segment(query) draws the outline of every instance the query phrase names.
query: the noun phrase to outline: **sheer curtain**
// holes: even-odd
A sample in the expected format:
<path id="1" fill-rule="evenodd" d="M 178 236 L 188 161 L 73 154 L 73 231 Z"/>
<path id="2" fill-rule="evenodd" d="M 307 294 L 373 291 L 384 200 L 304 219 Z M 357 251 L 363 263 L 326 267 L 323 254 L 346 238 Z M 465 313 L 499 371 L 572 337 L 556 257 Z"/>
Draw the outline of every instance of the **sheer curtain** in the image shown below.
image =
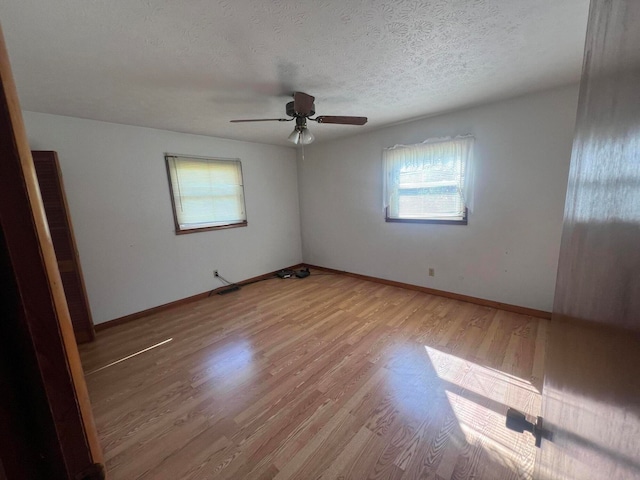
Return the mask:
<path id="1" fill-rule="evenodd" d="M 384 207 L 389 209 L 389 217 L 398 218 L 400 214 L 400 200 L 399 195 L 402 178 L 410 176 L 412 172 L 420 172 L 423 184 L 428 183 L 435 184 L 442 183 L 444 178 L 448 176 L 446 184 L 454 183 L 461 200 L 456 212 L 441 213 L 441 216 L 463 216 L 465 206 L 469 211 L 473 211 L 473 153 L 474 137 L 470 135 L 454 137 L 428 139 L 419 144 L 411 145 L 397 145 L 383 150 L 384 177 Z M 446 165 L 447 174 L 443 173 Z"/>

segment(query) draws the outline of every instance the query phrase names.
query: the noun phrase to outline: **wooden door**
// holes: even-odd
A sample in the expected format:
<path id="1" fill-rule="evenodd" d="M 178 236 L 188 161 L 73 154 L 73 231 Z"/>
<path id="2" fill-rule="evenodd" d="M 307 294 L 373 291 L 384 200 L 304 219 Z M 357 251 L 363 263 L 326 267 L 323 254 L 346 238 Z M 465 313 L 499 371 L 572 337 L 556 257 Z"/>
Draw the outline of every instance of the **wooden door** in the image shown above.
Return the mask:
<path id="1" fill-rule="evenodd" d="M 51 479 L 93 479 L 102 476 L 95 465 L 103 462 L 78 352 L 42 203 L 3 37 L 0 30 L 0 304 L 2 308 L 0 326 L 0 455 L 5 477 L 10 480 Z"/>
<path id="2" fill-rule="evenodd" d="M 56 152 L 52 151 L 32 151 L 32 154 L 41 195 L 53 244 L 76 340 L 80 343 L 89 342 L 95 340 L 95 333 L 80 263 L 64 188 L 62 176 Z"/>
<path id="3" fill-rule="evenodd" d="M 553 437 L 543 441 L 536 467 L 536 479 L 624 480 L 640 478 L 640 61 L 640 0 L 592 0 L 588 28 L 576 128 L 570 172 L 553 316 L 550 326 L 543 393 L 544 428 Z"/>

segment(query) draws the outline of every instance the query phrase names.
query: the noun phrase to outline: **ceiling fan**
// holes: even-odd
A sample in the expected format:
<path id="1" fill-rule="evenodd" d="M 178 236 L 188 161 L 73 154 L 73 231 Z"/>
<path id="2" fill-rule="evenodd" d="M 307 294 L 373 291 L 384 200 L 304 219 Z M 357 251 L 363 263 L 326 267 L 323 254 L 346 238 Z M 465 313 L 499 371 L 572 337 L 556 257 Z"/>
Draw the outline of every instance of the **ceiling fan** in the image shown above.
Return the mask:
<path id="1" fill-rule="evenodd" d="M 286 103 L 286 113 L 290 118 L 249 119 L 230 120 L 234 123 L 268 121 L 273 121 L 286 122 L 296 120 L 296 125 L 292 133 L 289 135 L 288 140 L 297 145 L 299 144 L 306 145 L 312 143 L 315 137 L 307 128 L 307 119 L 319 123 L 353 125 L 363 125 L 367 123 L 367 117 L 345 116 L 328 116 L 324 115 L 311 118 L 315 113 L 315 97 L 302 92 L 294 92 L 293 96 L 294 100 Z"/>

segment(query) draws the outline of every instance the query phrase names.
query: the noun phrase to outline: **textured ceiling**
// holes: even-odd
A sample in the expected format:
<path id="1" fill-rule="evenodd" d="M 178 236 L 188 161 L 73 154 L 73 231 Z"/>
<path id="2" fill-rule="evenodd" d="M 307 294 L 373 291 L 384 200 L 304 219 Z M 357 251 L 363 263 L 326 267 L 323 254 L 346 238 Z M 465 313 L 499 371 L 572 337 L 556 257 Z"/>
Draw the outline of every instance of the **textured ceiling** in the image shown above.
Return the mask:
<path id="1" fill-rule="evenodd" d="M 578 81 L 580 72 L 589 0 L 103 0 L 1 0 L 0 15 L 23 108 L 29 110 L 237 139 L 285 145 L 293 123 L 229 124 L 231 118 L 283 117 L 288 94 L 297 89 L 315 96 L 317 114 L 369 116 L 369 123 L 363 127 L 310 124 L 318 141 L 356 133 L 387 124 Z"/>

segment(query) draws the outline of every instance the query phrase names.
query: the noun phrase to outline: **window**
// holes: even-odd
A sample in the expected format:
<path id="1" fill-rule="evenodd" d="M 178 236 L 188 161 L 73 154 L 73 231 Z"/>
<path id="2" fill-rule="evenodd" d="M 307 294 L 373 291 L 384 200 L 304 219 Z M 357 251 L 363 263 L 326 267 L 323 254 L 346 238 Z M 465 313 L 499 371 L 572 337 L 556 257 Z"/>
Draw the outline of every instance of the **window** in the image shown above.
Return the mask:
<path id="1" fill-rule="evenodd" d="M 179 156 L 166 154 L 165 156 L 170 186 L 176 233 L 187 233 L 198 231 L 243 226 L 247 225 L 241 164 L 239 159 L 220 159 Z"/>
<path id="2" fill-rule="evenodd" d="M 385 218 L 387 222 L 435 223 L 467 224 L 467 214 L 472 202 L 472 162 L 473 136 L 465 136 L 452 139 L 433 139 L 414 145 L 399 145 L 383 150 L 384 172 L 384 196 Z"/>

